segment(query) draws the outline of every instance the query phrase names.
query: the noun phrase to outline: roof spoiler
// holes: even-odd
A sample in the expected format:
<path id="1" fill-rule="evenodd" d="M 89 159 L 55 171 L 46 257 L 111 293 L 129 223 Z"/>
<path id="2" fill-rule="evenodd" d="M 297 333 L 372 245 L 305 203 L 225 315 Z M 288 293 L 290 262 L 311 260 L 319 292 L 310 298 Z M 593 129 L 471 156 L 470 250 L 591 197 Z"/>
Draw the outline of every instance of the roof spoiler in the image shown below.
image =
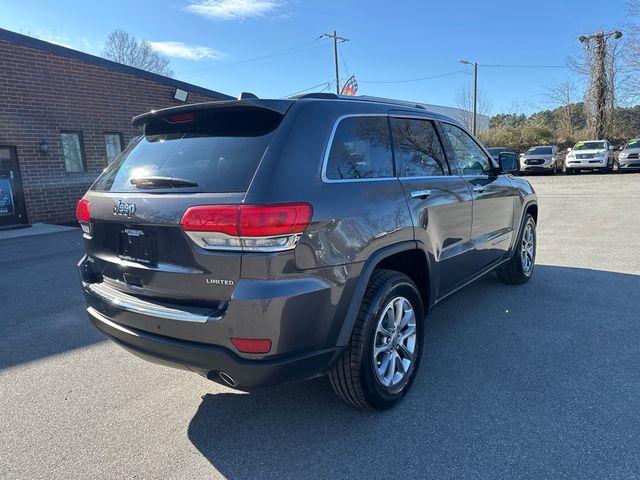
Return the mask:
<path id="1" fill-rule="evenodd" d="M 284 115 L 295 101 L 289 100 L 261 100 L 256 98 L 247 97 L 237 100 L 219 101 L 182 105 L 159 110 L 155 110 L 133 117 L 132 121 L 132 125 L 142 130 L 145 124 L 152 120 L 170 115 L 173 116 L 204 110 L 208 110 L 228 108 L 243 108 L 262 109 L 272 111 Z"/>

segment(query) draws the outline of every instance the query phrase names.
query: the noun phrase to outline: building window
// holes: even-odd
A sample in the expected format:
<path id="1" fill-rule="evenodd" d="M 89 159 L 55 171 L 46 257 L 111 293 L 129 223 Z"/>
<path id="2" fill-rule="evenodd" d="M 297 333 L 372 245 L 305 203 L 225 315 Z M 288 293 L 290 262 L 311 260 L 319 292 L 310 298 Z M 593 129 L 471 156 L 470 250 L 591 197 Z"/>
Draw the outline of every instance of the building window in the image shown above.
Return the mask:
<path id="1" fill-rule="evenodd" d="M 122 149 L 122 133 L 105 133 L 105 143 L 107 162 L 108 164 L 112 163 L 115 158 L 121 153 Z"/>
<path id="2" fill-rule="evenodd" d="M 81 172 L 85 171 L 84 152 L 82 136 L 82 132 L 62 132 L 61 135 L 66 172 Z"/>

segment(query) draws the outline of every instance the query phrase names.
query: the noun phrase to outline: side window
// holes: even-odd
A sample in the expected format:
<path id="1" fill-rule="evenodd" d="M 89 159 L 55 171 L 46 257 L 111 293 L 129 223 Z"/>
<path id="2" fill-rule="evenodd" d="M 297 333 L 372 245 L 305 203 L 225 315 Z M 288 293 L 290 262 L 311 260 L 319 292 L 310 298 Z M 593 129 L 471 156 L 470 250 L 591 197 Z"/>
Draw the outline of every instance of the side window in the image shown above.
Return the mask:
<path id="1" fill-rule="evenodd" d="M 454 125 L 446 123 L 441 123 L 443 130 L 452 148 L 454 157 L 451 163 L 452 169 L 456 169 L 460 175 L 488 175 L 492 173 L 492 166 L 489 159 L 471 136 L 458 127 Z"/>
<path id="2" fill-rule="evenodd" d="M 394 177 L 390 137 L 387 116 L 363 116 L 361 117 L 349 117 L 342 119 L 338 125 L 330 149 L 326 167 L 326 178 L 331 179 L 348 179 Z"/>
<path id="3" fill-rule="evenodd" d="M 396 118 L 392 118 L 391 125 L 396 163 L 399 170 L 398 175 L 404 177 L 449 175 L 442 146 L 432 122 L 427 120 Z"/>

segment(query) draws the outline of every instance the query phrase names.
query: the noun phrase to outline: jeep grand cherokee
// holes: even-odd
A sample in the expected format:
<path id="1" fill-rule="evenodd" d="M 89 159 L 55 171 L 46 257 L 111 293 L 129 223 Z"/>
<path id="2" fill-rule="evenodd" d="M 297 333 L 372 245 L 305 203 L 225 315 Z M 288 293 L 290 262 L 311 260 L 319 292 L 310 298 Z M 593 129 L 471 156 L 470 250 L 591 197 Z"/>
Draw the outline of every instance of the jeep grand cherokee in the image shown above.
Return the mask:
<path id="1" fill-rule="evenodd" d="M 421 360 L 426 313 L 435 305 L 474 280 L 496 269 L 501 280 L 513 284 L 525 283 L 533 274 L 536 248 L 537 199 L 529 183 L 508 174 L 519 167 L 514 153 L 502 153 L 495 162 L 483 147 L 460 123 L 415 104 L 367 97 L 344 98 L 328 94 L 313 94 L 284 100 L 261 100 L 254 98 L 189 105 L 147 113 L 133 119 L 143 133 L 104 171 L 77 205 L 77 216 L 83 230 L 86 252 L 79 265 L 89 318 L 102 333 L 138 356 L 151 361 L 189 370 L 237 388 L 269 385 L 327 375 L 338 396 L 360 408 L 386 409 L 396 403 L 409 390 Z"/>

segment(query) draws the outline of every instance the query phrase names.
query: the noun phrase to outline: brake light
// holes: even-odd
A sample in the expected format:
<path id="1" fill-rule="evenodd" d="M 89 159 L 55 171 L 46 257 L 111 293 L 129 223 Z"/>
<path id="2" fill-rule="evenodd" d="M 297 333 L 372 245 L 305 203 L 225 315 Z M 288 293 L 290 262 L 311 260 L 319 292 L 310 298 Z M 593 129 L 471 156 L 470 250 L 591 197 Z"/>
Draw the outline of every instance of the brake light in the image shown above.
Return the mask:
<path id="1" fill-rule="evenodd" d="M 238 236 L 238 218 L 239 210 L 238 206 L 198 206 L 194 207 L 190 207 L 185 213 L 182 218 L 181 223 L 182 228 L 187 231 L 195 231 L 218 232 L 234 236 Z"/>
<path id="2" fill-rule="evenodd" d="M 177 123 L 188 122 L 192 121 L 194 117 L 192 113 L 183 113 L 181 114 L 176 114 L 165 117 L 165 121 L 166 120 L 171 123 Z"/>
<path id="3" fill-rule="evenodd" d="M 240 207 L 239 226 L 239 232 L 241 236 L 260 237 L 290 234 L 297 233 L 302 233 L 308 225 L 311 218 L 312 209 L 309 204 L 304 203 L 302 204 L 291 204 L 271 206 L 256 206 L 244 205 Z"/>
<path id="4" fill-rule="evenodd" d="M 271 349 L 272 343 L 270 339 L 257 339 L 235 338 L 230 338 L 233 344 L 240 352 L 247 353 L 268 353 Z"/>
<path id="5" fill-rule="evenodd" d="M 90 223 L 90 202 L 85 199 L 80 199 L 77 204 L 76 211 L 76 215 L 78 222 L 83 223 Z"/>
<path id="6" fill-rule="evenodd" d="M 80 199 L 77 204 L 76 211 L 76 215 L 78 222 L 79 222 L 84 233 L 91 234 L 90 211 L 90 202 L 85 199 Z"/>
<path id="7" fill-rule="evenodd" d="M 307 203 L 292 203 L 290 204 L 264 205 L 211 205 L 190 207 L 182 217 L 181 226 L 196 243 L 204 248 L 261 251 L 277 251 L 293 248 L 308 225 L 312 216 L 312 206 Z"/>

